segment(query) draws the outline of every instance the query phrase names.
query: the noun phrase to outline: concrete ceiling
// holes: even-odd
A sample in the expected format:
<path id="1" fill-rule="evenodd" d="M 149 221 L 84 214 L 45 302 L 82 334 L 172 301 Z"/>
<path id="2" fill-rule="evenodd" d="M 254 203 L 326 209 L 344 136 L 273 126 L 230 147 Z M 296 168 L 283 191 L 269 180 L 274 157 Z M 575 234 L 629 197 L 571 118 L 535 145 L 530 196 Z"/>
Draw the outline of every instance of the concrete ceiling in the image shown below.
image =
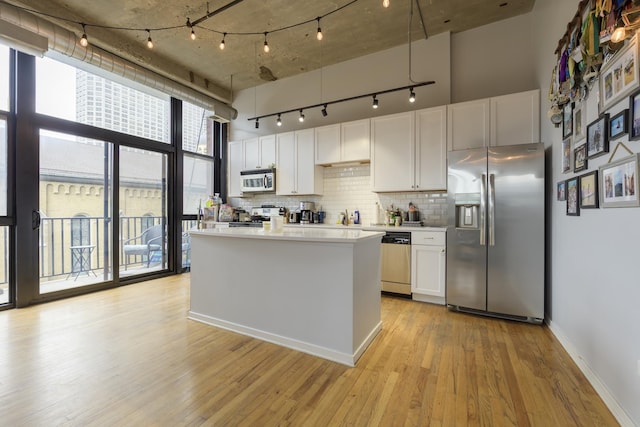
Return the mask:
<path id="1" fill-rule="evenodd" d="M 41 16 L 82 36 L 82 27 L 77 23 L 84 22 L 90 43 L 181 82 L 185 82 L 201 90 L 206 87 L 210 95 L 228 102 L 232 97 L 232 92 L 262 84 L 272 79 L 281 79 L 407 43 L 410 17 L 411 21 L 411 40 L 419 40 L 440 33 L 448 31 L 456 33 L 529 12 L 536 0 L 391 0 L 388 8 L 382 7 L 382 0 L 213 0 L 209 1 L 175 0 L 169 2 L 162 0 L 9 0 L 12 4 L 64 19 Z M 191 41 L 190 30 L 186 25 L 187 17 L 193 22 L 233 2 L 232 6 L 194 26 L 196 39 Z M 155 48 L 146 48 L 147 33 L 144 29 L 177 27 L 150 32 Z M 323 17 L 320 22 L 324 37 L 321 42 L 316 39 L 317 17 Z M 269 53 L 263 53 L 264 32 L 268 32 Z M 218 49 L 224 32 L 228 33 L 225 39 L 225 50 Z M 119 27 L 128 29 L 107 29 L 99 26 Z M 306 21 L 312 21 L 302 25 L 295 25 Z"/>

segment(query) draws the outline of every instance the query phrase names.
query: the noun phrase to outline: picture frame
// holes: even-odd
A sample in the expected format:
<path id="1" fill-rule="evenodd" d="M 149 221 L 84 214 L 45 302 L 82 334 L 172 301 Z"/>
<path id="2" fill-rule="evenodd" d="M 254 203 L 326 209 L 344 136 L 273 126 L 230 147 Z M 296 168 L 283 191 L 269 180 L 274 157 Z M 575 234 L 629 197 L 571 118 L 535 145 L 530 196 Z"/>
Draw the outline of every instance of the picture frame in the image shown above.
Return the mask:
<path id="1" fill-rule="evenodd" d="M 573 133 L 573 102 L 567 102 L 563 107 L 562 135 L 563 139 L 570 137 Z"/>
<path id="2" fill-rule="evenodd" d="M 577 104 L 574 104 L 573 115 L 573 137 L 574 147 L 584 144 L 586 141 L 586 103 L 581 103 Z M 640 96 L 639 99 L 640 102 Z"/>
<path id="3" fill-rule="evenodd" d="M 605 64 L 601 67 L 599 79 L 599 91 L 600 95 L 599 102 L 601 113 L 607 110 L 626 96 L 630 94 L 640 86 L 640 80 L 638 62 L 639 53 L 638 50 L 638 33 L 632 38 L 631 38 L 627 45 L 622 48 Z"/>
<path id="4" fill-rule="evenodd" d="M 566 180 L 566 215 L 571 216 L 580 216 L 579 193 L 579 177 L 576 176 Z"/>
<path id="5" fill-rule="evenodd" d="M 557 201 L 566 201 L 566 181 L 562 180 L 564 181 L 561 181 L 557 182 Z"/>
<path id="6" fill-rule="evenodd" d="M 598 171 L 594 169 L 594 171 L 584 174 L 579 177 L 580 195 L 580 209 L 594 209 L 599 207 L 598 186 Z"/>
<path id="7" fill-rule="evenodd" d="M 605 113 L 601 115 L 587 126 L 587 156 L 589 159 L 597 157 L 606 153 L 609 151 L 609 138 L 608 140 L 609 131 L 608 127 L 609 115 Z"/>
<path id="8" fill-rule="evenodd" d="M 568 173 L 572 172 L 572 168 L 571 155 L 572 154 L 571 147 L 571 138 L 568 138 L 562 141 L 562 173 Z"/>
<path id="9" fill-rule="evenodd" d="M 573 165 L 573 171 L 576 172 L 582 171 L 587 169 L 588 164 L 587 153 L 587 146 L 588 145 L 584 144 L 574 149 L 574 155 L 573 153 L 574 160 Z"/>
<path id="10" fill-rule="evenodd" d="M 636 140 L 640 139 L 640 89 L 639 89 L 629 97 L 629 140 Z"/>
<path id="11" fill-rule="evenodd" d="M 626 109 L 611 117 L 609 121 L 609 140 L 611 140 L 622 136 L 623 135 L 628 133 L 628 109 Z"/>
<path id="12" fill-rule="evenodd" d="M 638 167 L 640 154 L 637 153 L 606 164 L 599 167 L 599 182 L 600 204 L 601 208 L 622 207 L 635 207 L 640 206 L 640 201 L 638 197 Z"/>

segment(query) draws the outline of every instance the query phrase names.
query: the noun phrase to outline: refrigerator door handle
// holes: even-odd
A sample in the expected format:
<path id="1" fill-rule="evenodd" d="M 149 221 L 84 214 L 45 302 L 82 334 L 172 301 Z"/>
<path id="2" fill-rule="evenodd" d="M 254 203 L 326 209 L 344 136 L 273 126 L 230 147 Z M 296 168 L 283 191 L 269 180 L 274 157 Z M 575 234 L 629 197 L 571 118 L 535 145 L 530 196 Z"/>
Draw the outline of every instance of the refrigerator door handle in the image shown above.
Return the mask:
<path id="1" fill-rule="evenodd" d="M 486 188 L 487 178 L 485 174 L 481 175 L 480 200 L 480 245 L 485 247 L 486 243 Z"/>
<path id="2" fill-rule="evenodd" d="M 490 173 L 489 178 L 489 192 L 488 196 L 489 212 L 489 246 L 495 246 L 495 175 Z"/>

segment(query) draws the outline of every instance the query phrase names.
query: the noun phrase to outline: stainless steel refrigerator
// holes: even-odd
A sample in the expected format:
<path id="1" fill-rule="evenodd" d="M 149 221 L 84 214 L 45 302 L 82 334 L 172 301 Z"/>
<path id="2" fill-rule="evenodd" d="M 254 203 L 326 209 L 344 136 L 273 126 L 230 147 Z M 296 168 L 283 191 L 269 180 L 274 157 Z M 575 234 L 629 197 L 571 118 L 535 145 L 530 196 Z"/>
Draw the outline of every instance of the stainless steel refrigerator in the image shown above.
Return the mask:
<path id="1" fill-rule="evenodd" d="M 448 153 L 448 213 L 446 280 L 446 302 L 450 309 L 538 323 L 542 323 L 544 316 L 545 240 L 544 199 L 544 144 L 527 144 L 454 151 Z"/>

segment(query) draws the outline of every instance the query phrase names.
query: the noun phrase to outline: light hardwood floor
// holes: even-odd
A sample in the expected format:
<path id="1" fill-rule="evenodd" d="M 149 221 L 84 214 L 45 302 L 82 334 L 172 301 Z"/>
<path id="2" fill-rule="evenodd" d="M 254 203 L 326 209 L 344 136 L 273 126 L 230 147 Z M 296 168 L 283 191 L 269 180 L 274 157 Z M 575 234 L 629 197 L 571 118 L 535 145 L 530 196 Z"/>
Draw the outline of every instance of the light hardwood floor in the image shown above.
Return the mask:
<path id="1" fill-rule="evenodd" d="M 537 326 L 448 312 L 444 307 L 385 297 L 382 302 L 383 329 L 354 369 L 346 366 L 188 320 L 189 275 L 181 275 L 22 309 L 0 312 L 0 425 L 15 426 L 179 426 L 183 425 L 250 426 L 290 425 L 295 426 L 477 426 L 615 426 L 617 422 L 546 326 Z"/>

